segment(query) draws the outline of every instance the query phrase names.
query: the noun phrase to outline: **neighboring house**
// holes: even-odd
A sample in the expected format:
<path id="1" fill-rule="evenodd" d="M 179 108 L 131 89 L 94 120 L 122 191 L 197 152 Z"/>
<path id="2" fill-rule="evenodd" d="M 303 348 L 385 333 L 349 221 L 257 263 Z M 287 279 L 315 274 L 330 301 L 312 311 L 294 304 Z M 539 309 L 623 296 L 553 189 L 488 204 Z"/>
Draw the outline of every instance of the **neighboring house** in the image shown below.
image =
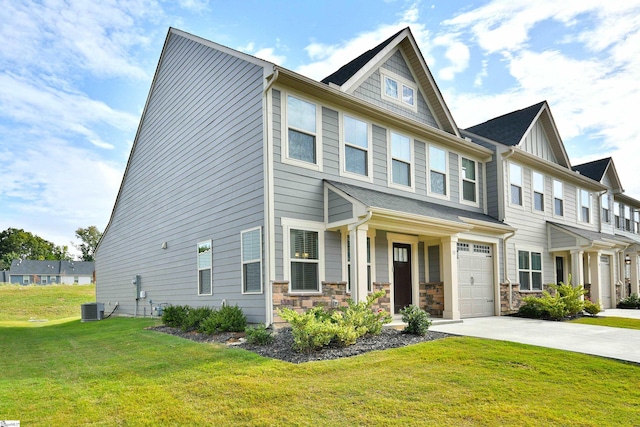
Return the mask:
<path id="1" fill-rule="evenodd" d="M 112 214 L 96 252 L 97 301 L 119 305 L 121 315 L 135 315 L 145 306 L 161 303 L 219 307 L 222 303 L 241 306 L 251 322 L 278 322 L 277 310 L 283 307 L 302 309 L 321 304 L 343 304 L 347 296 L 362 301 L 370 291 L 382 289 L 387 293 L 377 305 L 395 315 L 407 304 L 418 304 L 435 315 L 450 318 L 499 315 L 502 241 L 516 230 L 487 214 L 497 210 L 494 191 L 487 191 L 488 164 L 495 163 L 494 148 L 487 148 L 463 139 L 408 27 L 318 82 L 271 63 L 172 28 L 168 32 Z M 592 192 L 603 186 L 569 171 L 565 173 Z M 551 164 L 545 170 L 565 170 L 567 166 Z"/>
<path id="2" fill-rule="evenodd" d="M 495 156 L 487 165 L 488 210 L 489 214 L 517 228 L 518 232 L 506 239 L 506 267 L 503 291 L 503 312 L 511 312 L 517 309 L 523 296 L 540 294 L 545 284 L 562 282 L 567 283 L 570 274 L 574 285 L 585 285 L 594 301 L 600 301 L 605 309 L 615 307 L 616 285 L 620 284 L 622 256 L 629 242 L 615 235 L 613 229 L 604 225 L 602 221 L 601 199 L 610 193 L 611 202 L 620 188 L 614 168 L 610 174 L 614 181 L 594 179 L 588 174 L 575 172 L 572 168 L 547 103 L 541 102 L 530 107 L 507 114 L 466 129 L 462 134 L 482 146 L 495 150 Z"/>
<path id="3" fill-rule="evenodd" d="M 633 293 L 640 294 L 639 283 L 640 276 L 639 271 L 640 264 L 638 258 L 640 254 L 640 201 L 625 195 L 612 158 L 608 157 L 572 167 L 579 173 L 603 184 L 607 187 L 607 192 L 601 196 L 600 225 L 600 231 L 609 235 L 614 234 L 617 241 L 622 241 L 626 246 L 624 252 L 620 251 L 617 255 L 616 264 L 621 267 L 617 273 L 619 278 L 616 282 L 616 295 L 618 299 L 626 297 Z M 626 285 L 622 287 L 622 279 Z"/>
<path id="4" fill-rule="evenodd" d="M 46 285 L 51 284 L 88 284 L 93 283 L 94 267 L 94 262 L 82 261 L 34 260 L 28 260 L 19 259 L 13 260 L 8 275 L 8 282 L 16 284 L 21 284 L 25 285 L 34 284 Z"/>
<path id="5" fill-rule="evenodd" d="M 0 283 L 9 283 L 10 281 L 9 277 L 9 273 L 7 270 L 4 270 L 0 271 Z"/>

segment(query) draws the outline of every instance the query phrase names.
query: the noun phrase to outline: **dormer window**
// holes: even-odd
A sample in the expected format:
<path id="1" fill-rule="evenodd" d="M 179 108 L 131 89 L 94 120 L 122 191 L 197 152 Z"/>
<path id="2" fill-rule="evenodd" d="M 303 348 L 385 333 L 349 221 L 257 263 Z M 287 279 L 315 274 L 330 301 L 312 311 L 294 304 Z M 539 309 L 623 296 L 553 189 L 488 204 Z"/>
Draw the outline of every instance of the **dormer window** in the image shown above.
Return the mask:
<path id="1" fill-rule="evenodd" d="M 390 101 L 411 109 L 417 112 L 417 105 L 416 98 L 417 88 L 414 83 L 394 73 L 387 70 L 381 70 L 381 77 L 382 95 L 383 99 Z"/>

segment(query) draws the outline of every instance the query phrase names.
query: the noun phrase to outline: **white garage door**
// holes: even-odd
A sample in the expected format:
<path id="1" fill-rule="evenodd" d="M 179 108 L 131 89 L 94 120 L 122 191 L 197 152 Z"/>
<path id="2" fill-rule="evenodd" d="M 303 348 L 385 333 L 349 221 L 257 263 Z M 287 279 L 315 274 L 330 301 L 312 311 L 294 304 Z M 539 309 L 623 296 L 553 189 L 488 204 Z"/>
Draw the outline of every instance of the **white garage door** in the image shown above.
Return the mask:
<path id="1" fill-rule="evenodd" d="M 461 317 L 465 318 L 474 317 L 493 316 L 495 314 L 494 309 L 494 289 L 493 280 L 494 275 L 493 266 L 492 249 L 490 245 L 479 244 L 468 242 L 458 242 L 458 267 L 459 301 Z"/>
<path id="2" fill-rule="evenodd" d="M 600 288 L 601 302 L 603 309 L 607 309 L 612 308 L 611 303 L 611 280 L 610 257 L 608 256 L 600 256 Z"/>

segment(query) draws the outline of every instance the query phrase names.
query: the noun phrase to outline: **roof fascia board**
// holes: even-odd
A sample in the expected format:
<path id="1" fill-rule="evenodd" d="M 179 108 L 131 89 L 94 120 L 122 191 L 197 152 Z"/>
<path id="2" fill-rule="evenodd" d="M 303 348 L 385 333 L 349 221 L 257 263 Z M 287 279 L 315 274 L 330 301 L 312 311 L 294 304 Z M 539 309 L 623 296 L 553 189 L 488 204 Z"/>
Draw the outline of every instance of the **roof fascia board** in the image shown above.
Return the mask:
<path id="1" fill-rule="evenodd" d="M 539 119 L 542 122 L 542 118 L 543 114 L 549 121 L 551 129 L 553 133 L 551 136 L 553 140 L 550 138 L 549 142 L 559 148 L 562 158 L 561 160 L 564 162 L 562 166 L 571 167 L 570 162 L 562 141 L 560 137 L 556 126 L 547 103 L 545 101 L 525 132 L 517 145 L 520 147 L 532 130 Z M 543 123 L 541 123 L 545 131 L 547 127 Z M 555 157 L 556 153 L 552 146 L 552 148 Z"/>
<path id="2" fill-rule="evenodd" d="M 615 183 L 617 186 L 617 188 L 613 188 L 614 192 L 616 192 L 623 193 L 624 191 L 623 187 L 613 160 L 611 159 L 608 163 L 608 164 L 603 175 L 603 178 L 611 169 L 612 175 L 613 173 Z"/>
<path id="3" fill-rule="evenodd" d="M 565 163 L 564 167 L 565 166 L 571 169 L 571 164 L 563 142 L 558 131 L 558 129 L 552 114 L 548 105 L 545 100 L 543 107 L 546 112 L 546 116 L 550 123 L 553 133 L 553 135 L 560 150 L 563 159 Z"/>

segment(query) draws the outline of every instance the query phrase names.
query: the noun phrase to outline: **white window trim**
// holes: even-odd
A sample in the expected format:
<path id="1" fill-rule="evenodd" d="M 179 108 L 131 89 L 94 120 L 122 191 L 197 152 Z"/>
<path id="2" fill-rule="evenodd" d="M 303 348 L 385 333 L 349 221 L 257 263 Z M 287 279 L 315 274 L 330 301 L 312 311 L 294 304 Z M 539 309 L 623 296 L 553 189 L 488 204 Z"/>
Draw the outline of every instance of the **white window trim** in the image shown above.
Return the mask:
<path id="1" fill-rule="evenodd" d="M 450 196 L 451 178 L 449 161 L 450 161 L 450 152 L 445 148 L 436 144 L 425 144 L 426 168 L 426 185 L 427 195 L 443 200 L 450 200 Z M 431 192 L 431 180 L 430 155 L 429 151 L 430 147 L 434 147 L 445 152 L 445 194 L 444 195 L 437 193 Z M 442 171 L 435 171 L 442 174 Z M 459 169 L 461 172 L 461 167 Z M 458 155 L 459 159 L 460 155 Z"/>
<path id="2" fill-rule="evenodd" d="M 533 170 L 531 172 L 531 212 L 540 215 L 546 215 L 546 177 L 543 173 Z M 543 182 L 542 203 L 543 210 L 537 210 L 535 207 L 535 193 L 537 193 L 535 188 L 534 175 L 536 174 L 541 175 Z"/>
<path id="3" fill-rule="evenodd" d="M 373 141 L 372 123 L 357 115 L 340 112 L 339 117 L 340 124 L 339 128 L 340 150 L 339 160 L 340 176 L 351 178 L 367 182 L 373 182 Z M 352 144 L 347 144 L 345 140 L 344 123 L 344 117 L 345 115 L 365 123 L 367 124 L 367 136 L 368 140 L 367 157 L 368 166 L 367 175 L 362 175 L 352 172 L 346 170 L 346 146 Z M 358 146 L 352 146 L 357 149 L 363 150 L 363 148 Z"/>
<path id="4" fill-rule="evenodd" d="M 623 228 L 619 226 L 623 224 L 624 219 L 621 213 L 622 209 L 623 211 L 623 206 L 618 202 L 614 201 L 613 208 L 613 213 L 612 217 L 613 221 L 613 225 L 614 229 L 618 229 L 619 230 Z M 616 224 L 616 216 L 618 219 L 618 224 Z M 617 208 L 617 215 L 616 212 L 616 206 Z"/>
<path id="5" fill-rule="evenodd" d="M 351 292 L 348 288 L 348 283 L 349 279 L 347 266 L 349 265 L 347 254 L 347 237 L 349 234 L 346 228 L 341 234 L 342 260 L 342 275 L 343 281 L 347 283 L 346 290 L 347 294 L 351 294 Z M 367 264 L 371 271 L 371 286 L 373 292 L 373 285 L 376 281 L 375 268 L 375 229 L 369 229 L 367 232 L 367 237 L 370 241 L 369 248 L 370 246 L 370 257 L 371 261 Z"/>
<path id="6" fill-rule="evenodd" d="M 415 112 L 419 111 L 417 107 L 418 101 L 418 89 L 415 83 L 387 69 L 382 68 L 380 69 L 381 83 L 381 98 Z M 398 82 L 398 98 L 392 97 L 386 94 L 385 87 L 385 77 Z M 413 105 L 404 102 L 402 99 L 403 86 L 412 89 L 414 93 L 414 101 Z"/>
<path id="7" fill-rule="evenodd" d="M 459 180 L 459 199 L 461 204 L 478 207 L 480 206 L 479 199 L 479 175 L 479 168 L 480 162 L 473 158 L 467 156 L 463 156 L 459 154 L 458 156 Z M 475 172 L 476 178 L 474 182 L 475 184 L 475 196 L 476 202 L 470 201 L 464 199 L 463 186 L 464 181 L 473 182 L 465 178 L 462 166 L 462 162 L 463 158 L 475 162 Z M 428 170 L 427 184 L 429 184 L 430 174 L 430 170 Z M 430 189 L 430 185 L 428 185 L 427 190 L 429 193 Z M 447 181 L 449 181 L 448 176 L 447 177 Z M 449 194 L 449 191 L 446 192 Z M 427 153 L 428 156 L 428 150 Z"/>
<path id="8" fill-rule="evenodd" d="M 324 223 L 283 217 L 281 221 L 283 232 L 283 280 L 289 282 L 288 289 L 288 293 L 298 295 L 321 295 L 323 283 L 325 280 L 325 233 L 326 229 Z M 291 265 L 292 260 L 290 254 L 290 229 L 295 229 L 318 232 L 318 278 L 319 282 L 318 287 L 318 291 L 295 291 L 291 289 L 290 277 Z"/>
<path id="9" fill-rule="evenodd" d="M 577 203 L 576 203 L 579 208 L 577 210 L 577 222 L 585 224 L 591 224 L 593 220 L 592 198 L 592 194 L 587 190 L 581 188 L 577 188 Z M 582 201 L 582 193 L 583 191 L 587 193 L 588 197 L 588 206 L 586 206 L 589 209 L 587 221 L 584 221 L 582 217 L 582 210 L 585 206 L 583 206 Z"/>
<path id="10" fill-rule="evenodd" d="M 322 105 L 317 102 L 293 92 L 281 91 L 281 141 L 282 145 L 281 152 L 281 162 L 287 164 L 293 165 L 317 171 L 322 171 L 323 167 L 322 150 Z M 301 100 L 316 105 L 316 129 L 315 138 L 316 142 L 315 146 L 316 150 L 316 162 L 315 164 L 292 158 L 289 157 L 288 127 L 288 96 L 292 96 Z M 303 133 L 309 133 L 305 131 Z"/>
<path id="11" fill-rule="evenodd" d="M 209 296 L 213 294 L 213 248 L 212 241 L 210 238 L 209 240 L 205 240 L 197 242 L 196 247 L 196 259 L 197 275 L 196 279 L 197 289 L 198 296 Z M 199 255 L 199 251 L 198 251 L 200 244 L 204 243 L 209 243 L 210 247 L 211 262 L 211 266 L 207 268 L 200 268 L 198 263 Z M 208 269 L 211 271 L 210 276 L 210 293 L 200 293 L 200 284 L 199 280 L 200 276 L 200 271 Z"/>
<path id="12" fill-rule="evenodd" d="M 565 184 L 561 181 L 553 178 L 552 183 L 552 200 L 553 198 L 552 215 L 555 217 L 563 218 L 566 217 L 566 209 Z M 555 186 L 555 182 L 561 183 L 562 189 L 562 197 L 560 198 L 556 197 Z M 562 200 L 562 214 L 556 213 L 556 208 L 555 204 L 557 199 Z"/>
<path id="13" fill-rule="evenodd" d="M 514 208 L 519 209 L 524 209 L 524 202 L 525 198 L 524 191 L 524 167 L 518 163 L 508 162 L 507 168 L 508 180 L 507 179 L 508 185 L 508 190 L 507 194 L 508 200 L 508 205 Z M 515 204 L 512 202 L 511 185 L 512 187 L 511 174 L 511 165 L 516 166 L 520 168 L 520 173 L 521 181 L 519 186 L 520 190 L 521 198 L 521 204 Z"/>
<path id="14" fill-rule="evenodd" d="M 253 228 L 241 231 L 241 236 L 240 240 L 241 244 L 241 293 L 246 295 L 263 294 L 263 284 L 264 280 L 263 273 L 263 267 L 262 260 L 263 256 L 262 243 L 262 227 L 258 226 Z M 260 291 L 246 291 L 244 285 L 244 264 L 251 264 L 259 262 L 260 268 Z M 244 250 L 243 237 L 245 233 L 255 232 L 257 229 L 259 237 L 259 245 L 260 251 L 259 258 L 245 261 L 243 256 L 244 254 Z"/>
<path id="15" fill-rule="evenodd" d="M 608 192 L 604 194 L 603 194 L 600 199 L 600 219 L 601 223 L 610 224 L 612 223 L 613 218 L 612 212 L 613 210 L 611 206 L 611 196 L 609 196 Z M 604 219 L 604 211 L 606 210 L 608 214 L 608 217 L 606 221 Z M 605 207 L 605 203 L 604 205 L 603 201 L 606 195 L 607 199 L 606 208 Z"/>
<path id="16" fill-rule="evenodd" d="M 515 261 L 516 275 L 518 283 L 518 290 L 521 292 L 541 293 L 544 289 L 544 257 L 545 253 L 541 248 L 525 247 L 516 247 L 515 255 L 516 257 Z M 529 270 L 521 270 L 524 271 L 528 271 L 529 275 L 529 289 L 527 290 L 521 288 L 520 278 L 519 257 L 519 251 L 524 251 L 529 253 Z M 532 275 L 532 271 L 538 272 L 538 270 L 532 270 L 531 253 L 540 253 L 541 257 L 541 268 L 539 271 L 541 275 L 541 290 L 532 289 L 533 284 Z"/>
<path id="17" fill-rule="evenodd" d="M 416 175 L 415 166 L 415 157 L 414 150 L 415 140 L 411 136 L 388 129 L 387 132 L 387 169 L 388 187 L 410 192 L 415 192 L 415 180 Z M 394 133 L 409 138 L 410 150 L 410 175 L 411 185 L 409 186 L 400 185 L 393 182 L 393 162 L 391 140 L 391 134 Z"/>

